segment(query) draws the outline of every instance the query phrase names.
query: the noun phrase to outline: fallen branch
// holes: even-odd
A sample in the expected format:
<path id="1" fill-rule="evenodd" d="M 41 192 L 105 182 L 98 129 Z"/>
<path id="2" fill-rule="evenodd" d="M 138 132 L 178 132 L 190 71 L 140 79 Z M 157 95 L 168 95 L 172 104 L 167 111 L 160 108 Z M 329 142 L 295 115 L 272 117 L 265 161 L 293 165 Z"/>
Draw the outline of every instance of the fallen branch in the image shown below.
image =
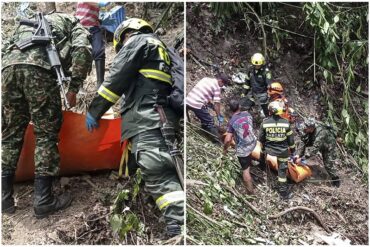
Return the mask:
<path id="1" fill-rule="evenodd" d="M 216 221 L 200 212 L 188 204 L 187 203 L 186 207 L 191 209 L 192 210 L 197 214 L 200 216 L 201 216 L 209 221 L 214 224 L 222 228 L 224 227 L 224 226 Z"/>
<path id="2" fill-rule="evenodd" d="M 269 216 L 268 215 L 268 219 L 275 219 L 280 217 L 288 213 L 289 212 L 296 210 L 304 210 L 309 212 L 313 214 L 314 216 L 318 221 L 323 228 L 329 233 L 331 233 L 331 231 L 323 222 L 320 216 L 312 209 L 306 207 L 300 206 L 296 206 L 298 207 L 293 207 L 286 210 L 275 215 Z"/>

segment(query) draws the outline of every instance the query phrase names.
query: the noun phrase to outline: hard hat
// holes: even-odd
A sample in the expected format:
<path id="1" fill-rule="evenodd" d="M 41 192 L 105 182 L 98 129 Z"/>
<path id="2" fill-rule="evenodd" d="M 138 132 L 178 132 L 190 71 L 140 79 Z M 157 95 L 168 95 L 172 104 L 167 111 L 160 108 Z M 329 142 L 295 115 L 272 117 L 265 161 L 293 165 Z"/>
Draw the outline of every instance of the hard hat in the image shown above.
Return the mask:
<path id="1" fill-rule="evenodd" d="M 130 18 L 130 19 L 123 21 L 117 28 L 114 33 L 113 44 L 114 48 L 117 53 L 121 48 L 123 46 L 124 34 L 130 30 L 141 30 L 145 29 L 151 33 L 153 32 L 153 29 L 150 24 L 143 20 L 138 18 Z"/>
<path id="2" fill-rule="evenodd" d="M 283 88 L 281 84 L 282 83 L 276 82 L 272 82 L 269 88 L 268 89 L 268 94 L 271 95 L 277 94 L 282 95 L 283 93 Z"/>
<path id="3" fill-rule="evenodd" d="M 274 101 L 270 103 L 269 102 L 268 108 L 269 112 L 274 115 L 280 115 L 284 113 L 285 111 L 285 106 L 284 102 L 280 101 Z"/>
<path id="4" fill-rule="evenodd" d="M 265 60 L 264 56 L 260 53 L 255 53 L 251 58 L 251 63 L 254 65 L 263 65 L 265 64 Z"/>

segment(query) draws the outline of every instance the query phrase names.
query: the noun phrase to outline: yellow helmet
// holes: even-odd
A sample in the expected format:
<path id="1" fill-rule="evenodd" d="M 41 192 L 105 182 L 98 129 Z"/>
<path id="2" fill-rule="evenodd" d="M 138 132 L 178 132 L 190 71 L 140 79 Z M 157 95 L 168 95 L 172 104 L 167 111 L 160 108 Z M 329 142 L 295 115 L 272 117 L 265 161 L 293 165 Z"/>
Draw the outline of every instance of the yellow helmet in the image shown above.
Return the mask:
<path id="1" fill-rule="evenodd" d="M 251 63 L 254 65 L 263 65 L 265 64 L 265 60 L 264 56 L 260 53 L 255 53 L 251 58 Z"/>
<path id="2" fill-rule="evenodd" d="M 281 83 L 274 81 L 276 82 L 272 82 L 270 87 L 268 89 L 268 93 L 270 96 L 276 94 L 282 95 L 283 93 L 283 88 L 281 84 Z"/>
<path id="3" fill-rule="evenodd" d="M 149 23 L 141 19 L 137 18 L 130 18 L 130 19 L 123 21 L 116 29 L 114 33 L 113 44 L 115 51 L 118 52 L 121 48 L 123 45 L 124 35 L 127 31 L 132 30 L 145 30 L 151 33 L 153 32 L 153 29 Z"/>
<path id="4" fill-rule="evenodd" d="M 284 113 L 285 111 L 285 106 L 284 102 L 280 101 L 274 101 L 270 103 L 269 102 L 268 109 L 270 113 L 271 114 L 276 115 L 280 115 Z"/>

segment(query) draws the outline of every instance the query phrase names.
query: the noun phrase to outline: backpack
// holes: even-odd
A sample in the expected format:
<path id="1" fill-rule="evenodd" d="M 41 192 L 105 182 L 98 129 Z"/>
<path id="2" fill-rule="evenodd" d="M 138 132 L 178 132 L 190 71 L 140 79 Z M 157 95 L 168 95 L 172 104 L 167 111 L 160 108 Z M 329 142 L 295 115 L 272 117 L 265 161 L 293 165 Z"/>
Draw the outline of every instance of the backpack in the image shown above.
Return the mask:
<path id="1" fill-rule="evenodd" d="M 171 74 L 173 83 L 172 90 L 169 96 L 168 97 L 168 102 L 170 107 L 181 117 L 183 117 L 184 111 L 184 63 L 182 59 L 177 52 L 173 47 L 169 47 L 171 48 L 167 48 L 167 51 L 171 61 Z"/>

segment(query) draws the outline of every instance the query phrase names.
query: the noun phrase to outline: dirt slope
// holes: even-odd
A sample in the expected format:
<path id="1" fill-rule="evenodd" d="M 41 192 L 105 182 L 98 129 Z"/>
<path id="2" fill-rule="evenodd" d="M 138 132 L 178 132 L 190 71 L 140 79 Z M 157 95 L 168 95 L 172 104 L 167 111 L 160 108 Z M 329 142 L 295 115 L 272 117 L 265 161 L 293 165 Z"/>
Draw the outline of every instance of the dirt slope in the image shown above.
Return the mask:
<path id="1" fill-rule="evenodd" d="M 2 244 L 16 244 L 20 245 L 29 244 L 127 244 L 135 245 L 140 244 L 167 244 L 176 243 L 177 240 L 167 240 L 163 233 L 165 225 L 162 217 L 154 202 L 145 191 L 141 185 L 139 195 L 131 205 L 130 210 L 137 215 L 140 221 L 140 231 L 128 233 L 124 239 L 120 240 L 117 235 L 113 233 L 109 222 L 110 210 L 118 192 L 126 189 L 131 190 L 133 186 L 133 181 L 127 178 L 117 180 L 117 171 L 105 171 L 92 174 L 81 174 L 80 176 L 64 177 L 56 182 L 55 187 L 58 191 L 68 190 L 74 199 L 71 206 L 64 211 L 53 215 L 41 220 L 36 220 L 33 216 L 33 182 L 17 183 L 14 188 L 17 208 L 16 214 L 10 216 L 2 215 Z M 72 110 L 84 114 L 96 91 L 96 77 L 94 64 L 92 71 L 84 83 L 84 87 L 78 94 L 78 105 Z M 177 6 L 177 11 L 169 13 L 170 18 L 163 23 L 165 33 L 159 37 L 166 42 L 171 42 L 183 29 L 183 15 Z M 11 34 L 14 23 L 14 18 L 16 3 L 2 4 L 2 17 L 3 39 Z M 126 15 L 132 17 L 140 17 L 144 12 L 143 3 L 124 3 L 126 10 Z M 151 4 L 147 12 L 148 20 L 152 23 L 157 23 L 166 7 Z M 106 76 L 115 55 L 111 41 L 106 48 Z M 75 3 L 57 3 L 57 11 L 75 13 Z M 113 108 L 117 115 L 119 115 L 119 101 Z M 38 7 L 34 4 L 30 4 L 33 11 Z M 40 2 L 39 7 L 43 7 Z"/>
<path id="2" fill-rule="evenodd" d="M 255 244 L 259 243 L 270 244 L 324 244 L 323 236 L 335 236 L 339 234 L 342 241 L 348 240 L 353 244 L 368 244 L 368 186 L 356 168 L 343 162 L 338 169 L 338 174 L 343 180 L 340 188 L 331 187 L 328 182 L 320 181 L 329 179 L 321 161 L 318 157 L 308 160 L 313 167 L 314 173 L 310 180 L 297 184 L 290 184 L 294 197 L 287 202 L 281 201 L 275 189 L 276 174 L 260 170 L 256 163 L 251 169 L 257 189 L 255 196 L 248 196 L 242 184 L 240 166 L 232 151 L 227 157 L 221 157 L 222 149 L 210 143 L 198 129 L 187 124 L 187 175 L 188 181 L 187 194 L 188 211 L 187 224 L 187 244 Z M 210 67 L 198 64 L 199 60 L 218 65 L 226 72 L 232 74 L 242 70 L 247 64 L 252 54 L 261 50 L 261 43 L 253 29 L 249 33 L 238 20 L 231 21 L 220 33 L 216 34 L 217 19 L 211 15 L 207 4 L 194 4 L 187 8 L 187 47 L 191 50 L 187 60 L 187 91 L 191 89 L 199 79 L 212 74 Z M 319 90 L 311 87 L 308 81 L 312 80 L 312 75 L 304 72 L 310 66 L 310 61 L 306 59 L 309 51 L 306 43 L 306 54 L 302 54 L 302 49 L 283 47 L 274 59 L 270 59 L 273 78 L 283 81 L 286 94 L 293 108 L 306 116 L 313 115 L 321 120 L 323 116 Z M 318 214 L 324 224 L 322 226 L 311 212 L 302 210 L 294 211 L 274 219 L 268 218 L 291 207 L 303 206 L 311 209 Z M 231 98 L 240 98 L 240 88 L 236 84 L 226 89 L 223 95 L 223 105 Z M 255 117 L 255 129 L 257 134 L 260 121 L 256 108 L 251 111 Z M 190 114 L 192 124 L 200 126 L 198 121 Z M 248 204 L 253 206 L 261 213 L 258 215 Z M 324 231 L 325 226 L 331 233 Z"/>

